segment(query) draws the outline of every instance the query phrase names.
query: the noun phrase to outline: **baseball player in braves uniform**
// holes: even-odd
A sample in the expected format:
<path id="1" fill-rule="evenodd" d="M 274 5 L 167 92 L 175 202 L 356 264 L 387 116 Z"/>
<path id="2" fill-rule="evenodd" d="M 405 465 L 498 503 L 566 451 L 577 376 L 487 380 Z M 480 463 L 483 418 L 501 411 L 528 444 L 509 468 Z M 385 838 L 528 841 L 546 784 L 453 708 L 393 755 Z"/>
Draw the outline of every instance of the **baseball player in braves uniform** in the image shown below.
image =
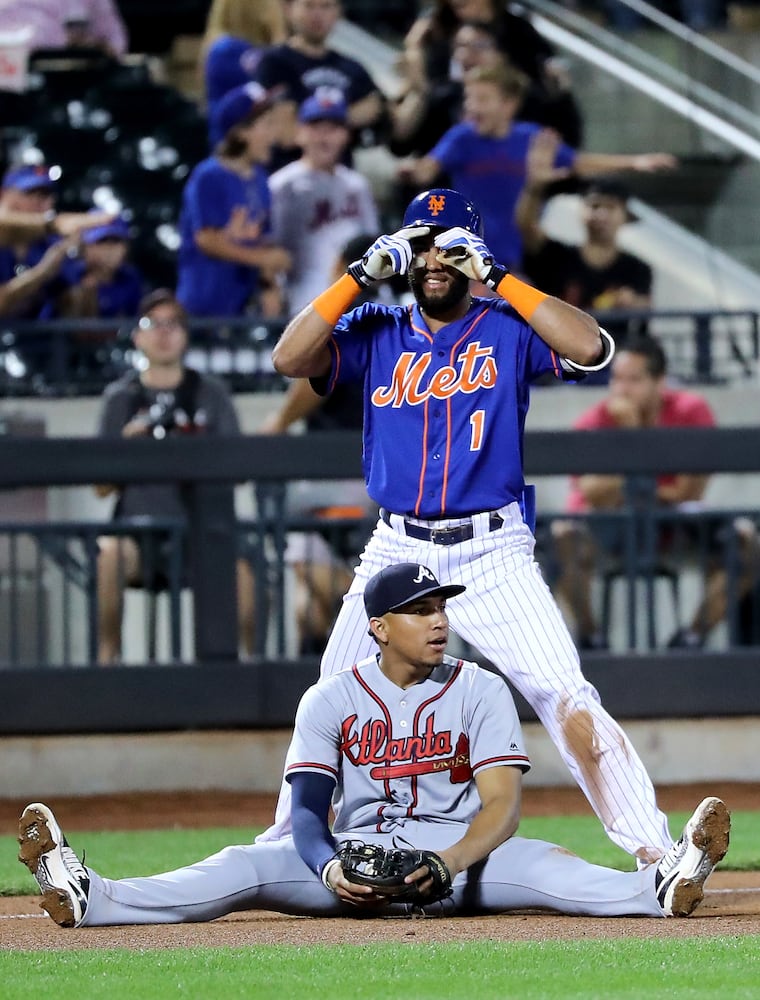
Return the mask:
<path id="1" fill-rule="evenodd" d="M 409 203 L 400 232 L 379 238 L 344 275 L 289 323 L 273 353 L 275 368 L 287 377 L 310 377 L 317 391 L 328 392 L 335 384 L 358 381 L 364 384 L 364 471 L 369 495 L 381 508 L 381 518 L 362 555 L 321 661 L 323 678 L 371 653 L 361 598 L 367 579 L 385 566 L 402 561 L 424 562 L 441 578 L 462 579 L 469 591 L 451 612 L 453 630 L 487 657 L 530 702 L 613 841 L 645 864 L 660 858 L 671 842 L 665 815 L 658 809 L 652 784 L 628 737 L 602 707 L 596 689 L 582 676 L 576 647 L 534 558 L 530 492 L 522 475 L 523 432 L 531 382 L 548 372 L 572 381 L 607 365 L 614 350 L 611 338 L 587 314 L 520 281 L 495 262 L 481 237 L 481 220 L 476 208 L 455 190 L 431 189 Z M 347 312 L 362 286 L 397 273 L 407 273 L 416 304 L 406 307 L 369 303 Z M 262 837 L 276 839 L 288 830 L 289 792 L 284 784 L 274 824 Z M 495 292 L 495 297 L 473 297 L 469 285 L 474 278 Z"/>
<path id="2" fill-rule="evenodd" d="M 681 838 L 659 863 L 628 873 L 591 865 L 554 844 L 513 836 L 519 819 L 521 774 L 529 768 L 516 709 L 506 684 L 499 676 L 444 654 L 449 631 L 445 599 L 464 593 L 464 585 L 441 585 L 428 566 L 405 562 L 382 569 L 366 584 L 364 604 L 376 653 L 310 688 L 300 702 L 286 770 L 293 792 L 293 835 L 279 841 L 230 847 L 190 867 L 150 877 L 110 880 L 83 866 L 66 841 L 49 807 L 35 802 L 25 809 L 19 824 L 20 859 L 32 870 L 43 892 L 42 905 L 62 927 L 203 921 L 248 908 L 317 916 L 347 915 L 362 906 L 400 915 L 410 910 L 408 904 L 390 903 L 368 886 L 347 881 L 335 849 L 347 839 L 393 847 L 403 844 L 437 852 L 453 878 L 453 894 L 424 910 L 433 913 L 496 913 L 530 906 L 579 915 L 686 916 L 702 900 L 704 882 L 728 847 L 730 817 L 722 800 L 706 798 L 691 817 Z M 430 873 L 425 865 L 407 876 L 425 892 Z M 335 816 L 332 832 L 327 823 L 331 803 Z"/>

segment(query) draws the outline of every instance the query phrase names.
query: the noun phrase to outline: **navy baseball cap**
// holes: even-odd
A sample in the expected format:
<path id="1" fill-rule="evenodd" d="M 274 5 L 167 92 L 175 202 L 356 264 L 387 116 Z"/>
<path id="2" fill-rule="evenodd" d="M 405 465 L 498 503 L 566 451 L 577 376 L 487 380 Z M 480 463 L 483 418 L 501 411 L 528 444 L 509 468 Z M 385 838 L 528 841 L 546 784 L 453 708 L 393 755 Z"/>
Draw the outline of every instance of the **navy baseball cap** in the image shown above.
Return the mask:
<path id="1" fill-rule="evenodd" d="M 475 205 L 454 189 L 440 188 L 433 188 L 419 194 L 410 202 L 405 211 L 402 224 L 405 227 L 426 225 L 432 227 L 447 229 L 457 227 L 463 228 L 482 238 L 484 232 L 482 218 Z"/>
<path id="2" fill-rule="evenodd" d="M 38 164 L 36 165 L 26 165 L 9 169 L 5 174 L 2 181 L 2 187 L 25 192 L 41 189 L 54 190 L 55 182 L 48 167 L 44 165 Z"/>
<path id="3" fill-rule="evenodd" d="M 129 226 L 125 219 L 118 217 L 105 224 L 87 229 L 82 232 L 81 237 L 82 241 L 87 244 L 95 243 L 101 240 L 109 238 L 127 241 L 130 239 L 130 233 Z"/>
<path id="4" fill-rule="evenodd" d="M 303 123 L 309 123 L 321 121 L 330 121 L 345 125 L 347 121 L 348 107 L 342 96 L 320 93 L 318 92 L 306 99 L 300 106 L 298 114 L 299 121 Z"/>
<path id="5" fill-rule="evenodd" d="M 439 595 L 445 598 L 453 597 L 460 594 L 466 590 L 465 586 L 455 584 L 441 585 L 429 568 L 418 563 L 399 563 L 387 567 L 376 574 L 368 581 L 364 593 L 364 604 L 368 618 L 381 617 L 390 612 L 394 612 L 413 601 L 430 596 Z"/>
<path id="6" fill-rule="evenodd" d="M 249 119 L 253 119 L 271 107 L 274 102 L 274 95 L 257 82 L 251 81 L 233 89 L 224 95 L 212 111 L 210 125 L 210 135 L 214 144 L 222 140 L 232 128 Z"/>

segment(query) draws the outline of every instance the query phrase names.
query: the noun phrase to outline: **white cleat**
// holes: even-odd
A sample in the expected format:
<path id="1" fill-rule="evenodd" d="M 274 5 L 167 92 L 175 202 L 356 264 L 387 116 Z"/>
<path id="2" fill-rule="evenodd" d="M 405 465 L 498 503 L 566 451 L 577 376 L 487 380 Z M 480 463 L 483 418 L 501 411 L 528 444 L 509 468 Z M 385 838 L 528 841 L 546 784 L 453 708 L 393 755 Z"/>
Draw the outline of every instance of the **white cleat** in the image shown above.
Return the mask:
<path id="1" fill-rule="evenodd" d="M 33 874 L 42 892 L 41 907 L 46 910 L 55 922 L 63 927 L 77 926 L 83 918 L 86 910 L 90 881 L 87 870 L 68 844 L 50 809 L 42 803 L 32 803 L 25 808 L 19 822 L 19 859 Z"/>
<path id="2" fill-rule="evenodd" d="M 730 828 L 730 814 L 723 801 L 715 797 L 708 797 L 701 802 L 687 823 L 680 838 L 657 864 L 655 887 L 658 902 L 665 916 L 689 916 L 703 899 L 705 882 L 716 866 L 724 857 L 728 849 Z"/>

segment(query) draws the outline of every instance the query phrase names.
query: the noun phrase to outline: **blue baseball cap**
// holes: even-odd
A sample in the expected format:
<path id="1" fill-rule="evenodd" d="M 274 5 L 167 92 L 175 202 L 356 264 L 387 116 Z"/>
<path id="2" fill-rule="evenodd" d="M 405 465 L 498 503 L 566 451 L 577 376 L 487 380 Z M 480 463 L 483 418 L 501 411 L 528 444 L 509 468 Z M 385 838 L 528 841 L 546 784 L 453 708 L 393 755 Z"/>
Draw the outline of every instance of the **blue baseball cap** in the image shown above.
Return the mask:
<path id="1" fill-rule="evenodd" d="M 270 108 L 274 102 L 274 95 L 254 80 L 230 90 L 213 108 L 210 121 L 210 136 L 213 144 L 220 142 L 232 128 L 248 119 L 254 118 Z"/>
<path id="2" fill-rule="evenodd" d="M 48 167 L 44 165 L 39 164 L 35 165 L 26 165 L 9 169 L 5 174 L 2 181 L 2 187 L 25 192 L 40 189 L 48 189 L 52 191 L 55 187 L 55 182 Z"/>
<path id="3" fill-rule="evenodd" d="M 465 586 L 456 584 L 441 585 L 431 570 L 426 566 L 416 563 L 400 563 L 388 566 L 370 578 L 366 585 L 364 593 L 364 604 L 368 618 L 381 617 L 390 612 L 395 612 L 411 602 L 429 596 L 439 595 L 445 598 L 453 597 L 466 591 Z"/>
<path id="4" fill-rule="evenodd" d="M 298 118 L 301 123 L 310 123 L 320 121 L 330 121 L 345 125 L 347 121 L 348 106 L 342 96 L 317 92 L 302 103 L 299 109 Z"/>
<path id="5" fill-rule="evenodd" d="M 83 230 L 81 234 L 82 241 L 87 244 L 95 243 L 101 240 L 109 238 L 127 241 L 130 239 L 130 232 L 128 223 L 121 217 L 116 217 L 112 221 L 102 225 Z"/>

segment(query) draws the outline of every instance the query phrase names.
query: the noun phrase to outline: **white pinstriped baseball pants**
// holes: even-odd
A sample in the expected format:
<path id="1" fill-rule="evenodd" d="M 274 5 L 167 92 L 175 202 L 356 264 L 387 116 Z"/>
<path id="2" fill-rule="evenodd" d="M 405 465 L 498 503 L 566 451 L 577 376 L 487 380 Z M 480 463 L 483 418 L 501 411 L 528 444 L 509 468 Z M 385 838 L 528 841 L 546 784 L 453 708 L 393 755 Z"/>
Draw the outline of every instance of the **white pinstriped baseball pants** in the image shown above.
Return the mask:
<path id="1" fill-rule="evenodd" d="M 642 862 L 655 860 L 672 845 L 666 816 L 659 810 L 651 780 L 626 734 L 602 707 L 597 691 L 582 675 L 578 654 L 562 615 L 533 557 L 534 537 L 524 522 L 516 502 L 500 510 L 505 525 L 495 531 L 488 531 L 488 513 L 473 516 L 475 538 L 451 547 L 415 539 L 404 534 L 400 517 L 392 516 L 393 528 L 380 520 L 360 559 L 351 588 L 344 599 L 322 659 L 321 674 L 323 678 L 371 654 L 377 648 L 368 634 L 362 595 L 366 581 L 385 566 L 399 562 L 417 562 L 428 566 L 442 583 L 463 583 L 468 591 L 447 603 L 447 611 L 452 629 L 500 670 L 534 709 L 613 842 Z M 274 825 L 258 838 L 262 841 L 275 840 L 290 831 L 290 787 L 283 781 Z M 456 522 L 418 522 L 424 525 L 442 527 Z"/>

